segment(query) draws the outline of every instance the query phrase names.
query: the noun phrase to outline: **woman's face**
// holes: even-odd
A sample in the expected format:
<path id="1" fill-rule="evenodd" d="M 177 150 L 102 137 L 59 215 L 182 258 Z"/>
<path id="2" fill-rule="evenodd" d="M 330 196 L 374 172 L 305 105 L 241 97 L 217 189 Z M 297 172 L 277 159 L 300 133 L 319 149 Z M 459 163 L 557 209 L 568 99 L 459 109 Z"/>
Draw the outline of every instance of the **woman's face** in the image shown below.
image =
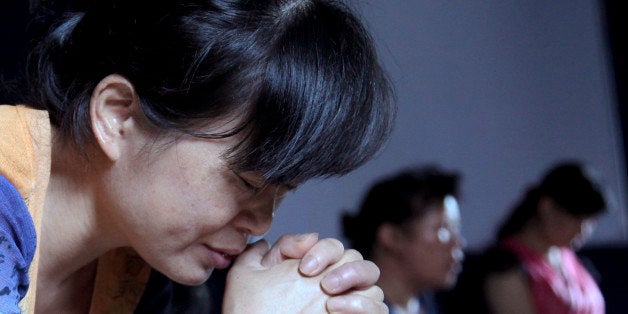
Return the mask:
<path id="1" fill-rule="evenodd" d="M 408 270 L 408 278 L 415 281 L 417 286 L 423 288 L 450 288 L 456 283 L 458 274 L 461 270 L 461 264 L 464 254 L 462 250 L 464 246 L 464 240 L 460 233 L 460 214 L 457 201 L 453 196 L 447 196 L 443 201 L 434 203 L 428 206 L 424 215 L 413 220 L 410 224 L 402 243 L 403 249 L 400 256 L 401 266 Z"/>
<path id="2" fill-rule="evenodd" d="M 550 199 L 547 198 L 539 202 L 539 215 L 542 231 L 550 245 L 565 247 L 577 248 L 583 244 L 593 231 L 594 225 L 594 218 L 578 217 L 571 214 Z"/>
<path id="3" fill-rule="evenodd" d="M 252 173 L 235 173 L 221 156 L 237 141 L 233 138 L 219 139 L 202 139 L 184 136 L 172 144 L 147 151 L 145 145 L 148 139 L 137 139 L 138 146 L 128 151 L 138 151 L 137 155 L 124 158 L 115 163 L 107 179 L 104 198 L 100 203 L 103 212 L 107 214 L 124 244 L 133 247 L 149 264 L 175 281 L 188 285 L 200 284 L 208 278 L 214 268 L 226 268 L 234 257 L 244 251 L 249 235 L 262 235 L 269 229 L 273 216 L 273 212 L 283 196 L 289 189 L 283 186 L 268 186 L 260 190 L 261 177 Z"/>

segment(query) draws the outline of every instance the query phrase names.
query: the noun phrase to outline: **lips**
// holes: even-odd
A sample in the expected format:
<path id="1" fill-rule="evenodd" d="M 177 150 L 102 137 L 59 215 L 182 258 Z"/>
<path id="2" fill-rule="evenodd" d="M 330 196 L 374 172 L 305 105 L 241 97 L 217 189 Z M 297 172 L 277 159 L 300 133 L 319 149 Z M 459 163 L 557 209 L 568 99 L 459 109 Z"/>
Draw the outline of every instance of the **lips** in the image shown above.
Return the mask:
<path id="1" fill-rule="evenodd" d="M 464 253 L 460 250 L 454 250 L 452 253 L 452 258 L 449 265 L 450 265 L 450 270 L 454 273 L 459 274 L 462 270 L 462 263 L 464 260 Z"/>
<path id="2" fill-rule="evenodd" d="M 238 255 L 244 250 L 240 249 L 219 249 L 213 248 L 207 245 L 204 245 L 208 252 L 208 256 L 212 265 L 217 269 L 224 269 L 228 267 L 235 258 Z"/>
<path id="3" fill-rule="evenodd" d="M 454 262 L 450 268 L 453 273 L 457 274 L 461 272 L 462 270 L 462 263 L 458 262 Z"/>

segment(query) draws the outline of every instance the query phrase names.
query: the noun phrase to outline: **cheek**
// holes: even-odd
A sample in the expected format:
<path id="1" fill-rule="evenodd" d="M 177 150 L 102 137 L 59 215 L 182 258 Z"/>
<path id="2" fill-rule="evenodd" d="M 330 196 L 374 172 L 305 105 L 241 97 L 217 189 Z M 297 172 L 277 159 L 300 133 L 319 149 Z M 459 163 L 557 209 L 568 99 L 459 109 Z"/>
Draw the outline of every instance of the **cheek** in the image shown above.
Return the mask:
<path id="1" fill-rule="evenodd" d="M 218 193 L 204 185 L 195 181 L 191 181 L 180 174 L 164 172 L 161 175 L 150 177 L 150 183 L 144 186 L 142 193 L 135 191 L 129 194 L 135 199 L 133 203 L 134 223 L 136 228 L 143 228 L 147 236 L 160 236 L 164 242 L 187 242 L 192 241 L 196 238 L 215 231 L 223 227 L 233 218 L 234 214 L 232 209 L 237 207 L 234 200 L 225 196 L 229 192 Z"/>
<path id="2" fill-rule="evenodd" d="M 193 230 L 195 229 L 200 233 L 211 233 L 228 225 L 238 214 L 238 209 L 242 206 L 235 197 L 230 197 L 229 190 L 217 191 L 209 191 L 206 189 L 200 189 L 191 187 L 186 192 L 182 194 L 176 204 L 171 204 L 175 207 L 169 215 L 173 217 L 178 217 L 178 220 L 183 221 L 187 224 L 189 229 Z"/>
<path id="3" fill-rule="evenodd" d="M 162 191 L 155 194 L 161 202 L 157 202 L 156 206 L 168 205 L 171 215 L 190 222 L 192 225 L 207 224 L 220 226 L 225 224 L 232 219 L 240 205 L 238 201 L 238 192 L 230 182 L 223 177 L 218 169 L 200 169 L 182 164 L 171 168 L 169 172 L 165 172 L 161 175 L 162 183 L 159 188 Z"/>
<path id="4" fill-rule="evenodd" d="M 454 235 L 449 234 L 449 236 L 437 233 L 428 239 L 424 239 L 421 241 L 416 241 L 421 243 L 417 248 L 415 255 L 426 265 L 430 265 L 429 267 L 436 273 L 440 274 L 442 272 L 448 272 L 455 258 L 454 257 L 457 249 L 454 240 L 450 238 Z M 443 241 L 445 237 L 448 241 Z"/>
<path id="5" fill-rule="evenodd" d="M 411 241 L 410 244 L 405 252 L 408 256 L 408 263 L 417 265 L 413 267 L 432 268 L 430 265 L 434 264 L 437 265 L 442 261 L 443 251 L 443 245 L 438 240 L 436 235 L 430 235 L 426 237 L 425 236 L 418 237 Z"/>
<path id="6" fill-rule="evenodd" d="M 574 239 L 582 236 L 583 234 L 583 232 L 582 225 L 578 223 L 575 223 L 571 225 L 569 229 L 569 233 L 565 236 L 569 238 L 568 240 L 570 241 L 574 240 Z"/>
<path id="7" fill-rule="evenodd" d="M 447 256 L 451 254 L 448 250 L 443 249 L 442 245 L 433 243 L 424 243 L 423 245 L 419 246 L 411 253 L 412 255 L 406 262 L 406 266 L 404 266 L 416 279 L 434 286 L 441 286 L 450 277 L 451 269 L 451 259 Z"/>
<path id="8" fill-rule="evenodd" d="M 580 224 L 575 221 L 571 219 L 564 219 L 548 228 L 554 234 L 554 238 L 555 244 L 563 246 L 569 245 L 570 242 L 581 233 L 581 229 Z"/>

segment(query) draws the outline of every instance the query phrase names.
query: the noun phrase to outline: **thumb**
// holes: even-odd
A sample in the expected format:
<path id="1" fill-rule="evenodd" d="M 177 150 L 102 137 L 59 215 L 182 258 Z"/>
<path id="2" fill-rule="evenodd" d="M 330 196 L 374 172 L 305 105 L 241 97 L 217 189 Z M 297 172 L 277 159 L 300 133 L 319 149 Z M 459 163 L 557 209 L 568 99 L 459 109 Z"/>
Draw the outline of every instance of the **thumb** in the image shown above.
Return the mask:
<path id="1" fill-rule="evenodd" d="M 262 259 L 270 247 L 267 241 L 263 239 L 252 244 L 248 245 L 247 249 L 241 254 L 237 258 L 234 262 L 233 266 L 246 266 L 258 268 L 261 268 L 262 264 Z"/>
<path id="2" fill-rule="evenodd" d="M 301 259 L 318 241 L 318 233 L 307 233 L 309 234 L 287 235 L 280 236 L 280 238 L 264 256 L 261 262 L 262 266 L 269 267 L 276 265 L 287 259 Z"/>

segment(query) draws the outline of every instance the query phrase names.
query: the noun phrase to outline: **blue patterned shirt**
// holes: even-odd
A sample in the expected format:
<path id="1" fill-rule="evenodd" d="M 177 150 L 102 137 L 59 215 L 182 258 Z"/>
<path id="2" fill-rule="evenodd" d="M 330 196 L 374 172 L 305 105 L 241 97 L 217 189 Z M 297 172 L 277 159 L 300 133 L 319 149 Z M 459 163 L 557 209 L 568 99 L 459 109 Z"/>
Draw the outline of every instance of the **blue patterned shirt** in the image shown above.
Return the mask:
<path id="1" fill-rule="evenodd" d="M 4 176 L 0 175 L 0 313 L 21 313 L 17 303 L 25 296 L 29 283 L 28 270 L 36 248 L 36 235 L 35 228 L 27 207 L 19 192 Z"/>

